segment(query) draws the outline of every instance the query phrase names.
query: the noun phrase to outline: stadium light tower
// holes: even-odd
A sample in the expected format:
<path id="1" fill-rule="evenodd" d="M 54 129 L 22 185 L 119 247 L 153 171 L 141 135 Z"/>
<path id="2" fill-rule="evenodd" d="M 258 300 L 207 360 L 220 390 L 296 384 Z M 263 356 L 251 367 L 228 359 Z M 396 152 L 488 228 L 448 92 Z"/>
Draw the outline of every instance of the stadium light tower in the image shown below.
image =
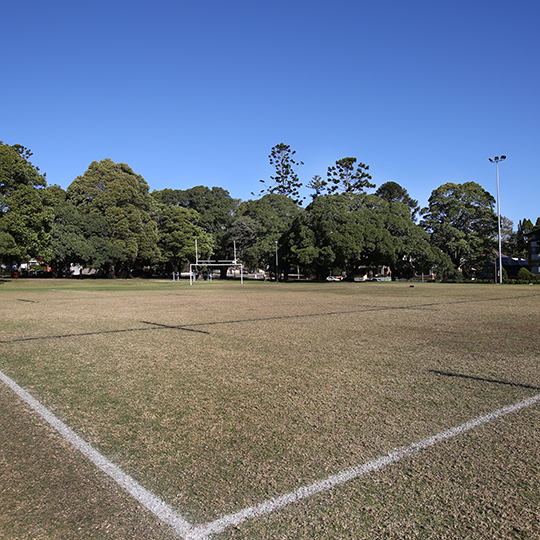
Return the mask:
<path id="1" fill-rule="evenodd" d="M 506 157 L 504 154 L 493 158 L 488 158 L 490 162 L 496 164 L 496 170 L 497 192 L 497 203 L 498 225 L 498 239 L 499 261 L 499 282 L 501 285 L 503 281 L 502 266 L 502 252 L 501 229 L 500 199 L 499 182 L 499 171 L 498 164 L 506 159 Z"/>

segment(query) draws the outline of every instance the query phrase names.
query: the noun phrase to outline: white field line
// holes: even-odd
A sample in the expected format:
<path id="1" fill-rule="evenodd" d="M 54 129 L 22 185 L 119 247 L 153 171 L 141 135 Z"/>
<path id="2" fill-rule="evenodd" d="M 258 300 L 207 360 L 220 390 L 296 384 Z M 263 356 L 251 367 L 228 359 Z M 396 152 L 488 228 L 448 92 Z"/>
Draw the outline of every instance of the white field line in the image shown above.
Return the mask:
<path id="1" fill-rule="evenodd" d="M 339 473 L 285 494 L 220 518 L 214 521 L 201 526 L 191 532 L 185 540 L 206 540 L 210 535 L 222 532 L 229 527 L 238 525 L 247 520 L 256 518 L 278 510 L 286 506 L 316 494 L 333 488 L 348 481 L 381 469 L 404 458 L 430 447 L 440 442 L 462 434 L 470 430 L 508 414 L 530 406 L 540 401 L 540 394 L 511 405 L 507 406 L 444 431 L 403 448 L 396 450 L 369 462 L 350 468 Z"/>
<path id="2" fill-rule="evenodd" d="M 87 457 L 100 469 L 163 522 L 171 526 L 175 532 L 186 540 L 206 540 L 212 535 L 223 532 L 229 527 L 238 525 L 244 522 L 276 511 L 286 506 L 335 487 L 353 479 L 382 469 L 416 453 L 506 415 L 534 405 L 540 401 L 540 394 L 523 400 L 515 404 L 503 407 L 488 414 L 476 418 L 405 447 L 393 451 L 376 459 L 340 472 L 324 479 L 231 514 L 226 515 L 214 521 L 198 526 L 191 524 L 164 502 L 146 489 L 97 451 L 11 379 L 0 371 L 0 379 L 78 450 Z"/>
<path id="3" fill-rule="evenodd" d="M 143 487 L 135 480 L 110 461 L 79 436 L 63 422 L 10 378 L 0 371 L 0 379 L 71 444 L 98 467 L 102 471 L 109 476 L 135 499 L 162 521 L 171 526 L 176 533 L 186 538 L 193 529 L 193 526 L 168 505 Z"/>

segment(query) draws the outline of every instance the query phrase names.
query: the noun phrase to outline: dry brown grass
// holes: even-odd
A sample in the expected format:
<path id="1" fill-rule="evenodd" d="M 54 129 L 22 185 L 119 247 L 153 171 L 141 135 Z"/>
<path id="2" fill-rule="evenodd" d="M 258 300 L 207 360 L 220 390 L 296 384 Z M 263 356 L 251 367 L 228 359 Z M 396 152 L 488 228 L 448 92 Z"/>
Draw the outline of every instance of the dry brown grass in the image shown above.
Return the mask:
<path id="1" fill-rule="evenodd" d="M 291 490 L 539 392 L 539 292 L 535 287 L 505 286 L 373 284 L 326 284 L 218 283 L 207 284 L 50 282 L 11 282 L 0 285 L 2 320 L 0 368 L 106 455 L 196 523 L 209 520 Z M 233 538 L 351 538 L 468 537 L 531 538 L 540 534 L 538 489 L 529 478 L 538 476 L 538 406 L 533 407 L 385 470 L 224 534 Z M 50 444 L 37 436 L 35 446 Z"/>

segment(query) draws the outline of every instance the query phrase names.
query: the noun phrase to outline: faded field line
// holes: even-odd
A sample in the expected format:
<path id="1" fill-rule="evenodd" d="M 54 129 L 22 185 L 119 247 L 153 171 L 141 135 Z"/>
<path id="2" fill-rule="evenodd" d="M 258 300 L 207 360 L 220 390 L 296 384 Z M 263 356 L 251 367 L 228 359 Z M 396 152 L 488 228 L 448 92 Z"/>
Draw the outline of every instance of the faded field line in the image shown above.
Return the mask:
<path id="1" fill-rule="evenodd" d="M 243 509 L 202 525 L 193 525 L 183 518 L 180 514 L 125 473 L 91 446 L 46 408 L 10 378 L 0 371 L 0 379 L 70 443 L 135 499 L 162 521 L 172 527 L 175 532 L 185 540 L 207 540 L 213 535 L 223 532 L 228 528 L 273 512 L 319 493 L 326 491 L 359 477 L 382 469 L 405 458 L 492 421 L 540 402 L 540 394 L 530 397 L 512 405 L 506 406 L 424 439 L 365 463 L 348 469 L 318 481 L 255 505 Z"/>

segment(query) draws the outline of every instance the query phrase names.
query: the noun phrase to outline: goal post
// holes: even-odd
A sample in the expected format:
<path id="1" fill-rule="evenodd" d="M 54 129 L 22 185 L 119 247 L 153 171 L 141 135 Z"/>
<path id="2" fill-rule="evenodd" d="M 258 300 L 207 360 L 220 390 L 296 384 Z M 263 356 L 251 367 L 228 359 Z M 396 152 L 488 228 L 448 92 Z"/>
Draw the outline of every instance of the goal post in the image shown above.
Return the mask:
<path id="1" fill-rule="evenodd" d="M 190 264 L 190 269 L 189 273 L 190 279 L 190 286 L 193 285 L 193 278 L 194 274 L 193 270 L 200 266 L 221 267 L 230 267 L 228 266 L 236 267 L 240 267 L 240 272 L 241 284 L 243 284 L 243 264 L 237 262 L 236 253 L 236 242 L 233 243 L 234 247 L 234 260 L 199 260 L 198 255 L 198 243 L 196 238 L 195 240 L 195 256 L 196 262 Z"/>
<path id="2" fill-rule="evenodd" d="M 234 267 L 240 268 L 240 276 L 241 284 L 243 284 L 243 269 L 244 267 L 242 263 L 237 263 L 236 261 L 216 262 L 208 260 L 209 261 L 199 261 L 196 263 L 191 263 L 190 266 L 189 277 L 190 275 L 190 285 L 193 285 L 194 280 L 194 270 L 198 267 Z"/>

